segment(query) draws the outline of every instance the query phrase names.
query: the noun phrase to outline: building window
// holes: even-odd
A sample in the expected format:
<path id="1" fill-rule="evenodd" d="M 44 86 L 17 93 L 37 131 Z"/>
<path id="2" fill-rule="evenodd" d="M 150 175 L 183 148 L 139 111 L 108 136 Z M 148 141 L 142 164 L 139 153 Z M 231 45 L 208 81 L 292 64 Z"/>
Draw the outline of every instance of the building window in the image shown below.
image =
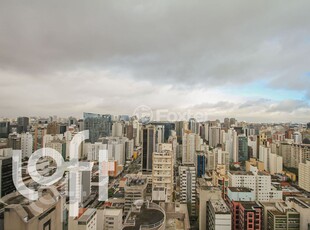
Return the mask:
<path id="1" fill-rule="evenodd" d="M 43 230 L 51 230 L 51 220 L 48 220 L 48 221 L 44 223 L 43 228 Z"/>

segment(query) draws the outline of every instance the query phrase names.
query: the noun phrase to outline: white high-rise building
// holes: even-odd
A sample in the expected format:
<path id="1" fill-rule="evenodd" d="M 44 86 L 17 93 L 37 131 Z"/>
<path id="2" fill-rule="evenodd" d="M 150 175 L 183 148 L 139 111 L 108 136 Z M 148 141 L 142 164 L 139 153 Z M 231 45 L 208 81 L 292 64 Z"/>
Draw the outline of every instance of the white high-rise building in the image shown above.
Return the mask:
<path id="1" fill-rule="evenodd" d="M 271 175 L 265 172 L 258 171 L 254 169 L 256 167 L 251 167 L 252 171 L 248 172 L 234 172 L 232 171 L 228 173 L 229 181 L 229 186 L 232 187 L 244 187 L 252 189 L 255 195 L 255 199 L 259 201 L 263 201 L 282 200 L 282 191 L 277 189 L 271 185 Z"/>
<path id="2" fill-rule="evenodd" d="M 299 166 L 299 187 L 300 187 L 305 190 L 309 192 L 310 192 L 310 163 L 310 159 L 305 162 L 307 163 L 300 163 Z"/>
<path id="3" fill-rule="evenodd" d="M 207 223 L 208 229 L 217 230 L 228 230 L 232 229 L 232 215 L 229 208 L 222 198 L 221 198 L 217 200 L 211 200 L 207 201 L 207 208 L 206 213 Z"/>
<path id="4" fill-rule="evenodd" d="M 123 128 L 124 130 L 123 123 L 121 122 L 115 122 L 114 124 L 113 122 L 112 129 L 112 136 L 115 137 L 123 137 Z"/>
<path id="5" fill-rule="evenodd" d="M 22 133 L 21 136 L 21 147 L 22 155 L 23 159 L 25 157 L 30 157 L 33 151 L 33 136 L 28 132 L 26 133 Z"/>
<path id="6" fill-rule="evenodd" d="M 283 171 L 283 160 L 282 156 L 280 156 L 274 153 L 271 153 L 269 157 L 270 161 L 269 159 L 269 172 L 272 174 L 278 173 L 282 173 Z"/>
<path id="7" fill-rule="evenodd" d="M 179 166 L 180 184 L 180 190 L 181 200 L 180 198 L 181 203 L 186 204 L 190 204 L 191 209 L 190 207 L 191 212 L 190 215 L 195 215 L 196 213 L 196 169 L 194 165 L 182 165 L 184 166 Z"/>
<path id="8" fill-rule="evenodd" d="M 172 195 L 174 183 L 174 169 L 173 152 L 168 150 L 164 150 L 161 152 L 154 152 L 153 154 L 153 158 L 152 181 L 152 200 L 170 202 L 172 202 Z"/>
<path id="9" fill-rule="evenodd" d="M 84 143 L 83 148 L 84 146 L 84 155 L 88 157 L 86 158 L 90 161 L 99 161 L 99 154 L 100 150 L 106 150 L 107 148 L 107 144 L 103 144 L 100 142 L 99 142 L 92 143 Z"/>
<path id="10" fill-rule="evenodd" d="M 225 165 L 227 171 L 229 168 L 229 162 L 230 164 L 229 157 L 229 153 L 225 151 L 224 151 L 220 148 L 216 148 L 209 151 L 208 150 L 207 159 L 207 171 L 214 170 L 217 168 L 217 165 Z"/>
<path id="11" fill-rule="evenodd" d="M 271 149 L 270 147 L 266 147 L 262 145 L 260 145 L 259 148 L 259 160 L 262 162 L 264 162 L 264 169 L 269 172 L 270 170 L 269 165 L 270 167 L 270 161 L 269 163 L 270 159 Z"/>
<path id="12" fill-rule="evenodd" d="M 233 129 L 229 129 L 225 135 L 225 141 L 224 139 L 225 149 L 228 153 L 229 151 L 230 161 L 237 162 L 238 162 L 238 137 L 237 132 Z"/>
<path id="13" fill-rule="evenodd" d="M 140 125 L 138 121 L 136 120 L 135 120 L 132 122 L 133 128 L 134 144 L 135 146 L 139 146 L 140 144 Z"/>

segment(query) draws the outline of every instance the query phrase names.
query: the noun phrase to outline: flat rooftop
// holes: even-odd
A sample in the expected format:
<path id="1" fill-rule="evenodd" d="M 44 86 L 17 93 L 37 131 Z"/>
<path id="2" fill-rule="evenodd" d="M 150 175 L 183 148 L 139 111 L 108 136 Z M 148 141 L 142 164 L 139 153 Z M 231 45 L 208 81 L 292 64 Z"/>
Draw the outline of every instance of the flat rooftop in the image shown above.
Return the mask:
<path id="1" fill-rule="evenodd" d="M 229 173 L 233 175 L 255 175 L 251 172 L 241 171 L 230 171 Z"/>
<path id="2" fill-rule="evenodd" d="M 210 200 L 210 202 L 216 214 L 230 214 L 230 211 L 228 207 L 225 202 L 221 199 L 217 200 Z"/>
<path id="3" fill-rule="evenodd" d="M 253 210 L 253 208 L 258 207 L 262 207 L 260 204 L 254 201 L 243 201 L 239 202 L 241 203 L 243 207 L 247 210 Z"/>
<path id="4" fill-rule="evenodd" d="M 229 190 L 233 192 L 252 192 L 253 190 L 249 188 L 245 187 L 228 187 Z"/>
<path id="5" fill-rule="evenodd" d="M 93 216 L 96 212 L 96 209 L 93 209 L 89 208 L 80 216 L 78 221 L 81 222 L 88 222 Z"/>
<path id="6" fill-rule="evenodd" d="M 144 205 L 141 207 L 141 211 L 139 213 L 133 212 L 130 214 L 130 218 L 134 218 L 135 220 L 135 226 L 133 226 L 125 227 L 124 230 L 140 230 L 140 226 L 143 225 L 148 225 L 155 224 L 161 221 L 164 217 L 164 213 L 160 212 L 162 211 L 151 209 L 147 209 L 147 208 L 144 203 Z"/>
<path id="7" fill-rule="evenodd" d="M 310 202 L 306 202 L 297 198 L 288 198 L 288 201 L 296 203 L 297 205 L 303 208 L 309 208 L 310 210 Z"/>

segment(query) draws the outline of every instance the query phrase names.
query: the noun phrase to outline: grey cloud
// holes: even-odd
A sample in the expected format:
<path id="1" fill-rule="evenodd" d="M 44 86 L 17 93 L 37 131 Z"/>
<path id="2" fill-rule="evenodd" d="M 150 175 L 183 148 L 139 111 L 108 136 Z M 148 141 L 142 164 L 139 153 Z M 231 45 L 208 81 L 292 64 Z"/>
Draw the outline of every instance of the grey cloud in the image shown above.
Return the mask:
<path id="1" fill-rule="evenodd" d="M 154 82 L 173 83 L 177 82 L 181 85 L 209 85 L 238 84 L 255 80 L 270 74 L 280 73 L 298 58 L 302 59 L 305 50 L 310 51 L 308 46 L 303 45 L 303 40 L 310 35 L 305 30 L 310 19 L 306 5 L 310 5 L 308 1 L 290 2 L 284 4 L 279 1 L 271 2 L 267 1 L 251 2 L 238 0 L 222 3 L 210 1 L 126 1 L 59 1 L 31 1 L 23 2 L 11 0 L 1 2 L 0 17 L 1 36 L 0 41 L 0 67 L 39 75 L 43 72 L 52 72 L 73 70 L 77 68 L 97 68 L 126 73 L 137 79 L 147 79 Z M 299 68 L 306 69 L 305 63 Z"/>
<path id="2" fill-rule="evenodd" d="M 301 109 L 305 109 L 309 110 L 310 108 L 309 103 L 306 102 L 301 100 L 286 100 L 279 102 L 280 103 L 270 105 L 269 109 L 267 109 L 267 112 L 281 112 L 288 113 L 297 112 L 295 111 Z"/>
<path id="3" fill-rule="evenodd" d="M 208 102 L 195 105 L 190 108 L 195 109 L 219 109 L 217 110 L 224 109 L 229 109 L 235 106 L 235 104 L 231 102 L 225 101 L 221 101 L 214 103 L 210 103 Z"/>
<path id="4" fill-rule="evenodd" d="M 261 99 L 247 101 L 239 105 L 239 109 L 249 108 L 251 107 L 262 106 L 270 103 L 272 101 L 269 99 L 263 98 L 259 98 Z"/>
<path id="5" fill-rule="evenodd" d="M 110 0 L 104 1 L 96 0 L 92 1 L 72 0 L 34 1 L 2 0 L 0 10 L 0 102 L 5 115 L 25 113 L 49 114 L 47 113 L 78 114 L 87 110 L 100 112 L 106 110 L 119 112 L 130 111 L 140 104 L 150 104 L 151 108 L 178 107 L 186 98 L 186 94 L 197 89 L 209 89 L 213 87 L 235 87 L 262 79 L 269 81 L 269 86 L 274 88 L 303 89 L 302 93 L 308 93 L 309 78 L 300 77 L 301 81 L 293 80 L 309 71 L 308 61 L 310 34 L 309 28 L 310 17 L 308 10 L 310 2 L 305 0 L 297 1 L 255 1 L 236 0 L 227 2 L 196 0 L 120 1 Z M 278 110 L 282 108 L 269 107 L 272 102 L 262 99 L 240 103 L 220 101 L 210 98 L 207 102 L 193 107 L 223 111 L 228 107 L 241 110 L 246 113 L 248 108 L 259 108 L 259 111 Z M 298 107 L 299 101 L 291 103 L 290 108 Z"/>

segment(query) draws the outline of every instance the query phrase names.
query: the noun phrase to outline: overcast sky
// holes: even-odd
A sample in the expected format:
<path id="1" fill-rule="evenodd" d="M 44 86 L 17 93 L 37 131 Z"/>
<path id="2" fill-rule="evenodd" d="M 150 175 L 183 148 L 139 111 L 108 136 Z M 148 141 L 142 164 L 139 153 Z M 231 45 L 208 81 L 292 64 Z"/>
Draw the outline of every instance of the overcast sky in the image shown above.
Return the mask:
<path id="1" fill-rule="evenodd" d="M 309 12 L 310 2 L 306 0 L 286 1 L 280 0 L 240 1 L 174 0 L 138 1 L 130 0 L 115 1 L 95 0 L 91 1 L 79 0 L 42 0 L 34 1 L 0 0 L 0 88 L 1 117 L 32 116 L 44 116 L 53 115 L 82 117 L 83 112 L 122 114 L 132 114 L 137 106 L 146 105 L 154 109 L 168 109 L 172 111 L 201 111 L 207 113 L 210 119 L 227 117 L 235 117 L 239 120 L 256 121 L 310 121 L 310 16 Z"/>

